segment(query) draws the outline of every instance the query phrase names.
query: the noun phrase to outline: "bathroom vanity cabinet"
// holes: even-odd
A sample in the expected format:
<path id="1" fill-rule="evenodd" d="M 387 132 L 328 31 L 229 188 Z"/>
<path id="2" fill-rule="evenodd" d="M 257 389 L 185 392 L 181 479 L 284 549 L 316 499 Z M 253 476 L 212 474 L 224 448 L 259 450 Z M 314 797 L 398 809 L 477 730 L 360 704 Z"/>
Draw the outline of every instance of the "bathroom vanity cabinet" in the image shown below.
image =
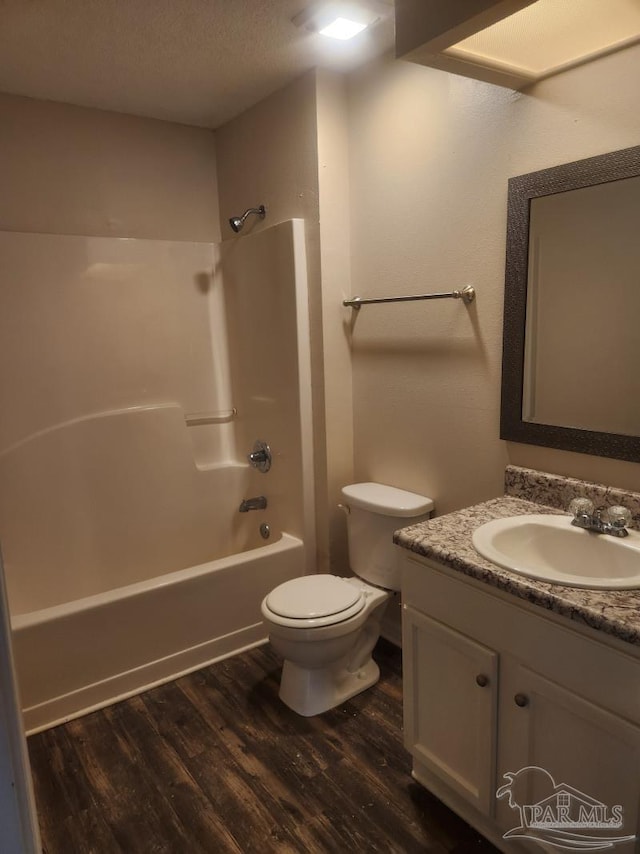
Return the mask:
<path id="1" fill-rule="evenodd" d="M 579 625 L 432 561 L 403 550 L 403 633 L 405 744 L 413 757 L 413 776 L 504 851 L 541 851 L 540 843 L 515 838 L 503 839 L 503 834 L 521 823 L 516 803 L 534 805 L 548 798 L 583 799 L 589 805 L 603 804 L 608 818 L 614 805 L 623 806 L 623 828 L 588 831 L 616 836 L 640 834 L 640 649 Z M 497 789 L 510 781 L 503 775 L 533 766 L 543 769 L 518 775 L 510 797 L 496 798 Z M 638 849 L 635 842 L 617 843 L 614 850 L 627 853 Z"/>

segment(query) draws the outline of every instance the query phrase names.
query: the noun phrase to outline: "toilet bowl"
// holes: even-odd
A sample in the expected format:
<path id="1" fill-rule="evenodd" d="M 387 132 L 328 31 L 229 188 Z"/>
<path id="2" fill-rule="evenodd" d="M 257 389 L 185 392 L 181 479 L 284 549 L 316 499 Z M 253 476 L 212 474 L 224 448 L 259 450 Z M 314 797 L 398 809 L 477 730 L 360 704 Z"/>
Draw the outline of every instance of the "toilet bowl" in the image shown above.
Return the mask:
<path id="1" fill-rule="evenodd" d="M 405 525 L 429 519 L 434 503 L 427 497 L 381 484 L 362 483 L 343 487 L 342 492 L 347 519 L 350 569 L 357 575 L 347 578 L 326 574 L 303 576 L 283 583 L 266 596 L 262 603 L 262 614 L 268 629 L 271 644 L 284 660 L 280 688 L 280 698 L 286 705 L 303 716 L 311 716 L 333 708 L 379 681 L 379 669 L 371 655 L 379 636 L 382 617 L 392 594 L 400 590 L 400 575 L 392 537 L 395 530 Z"/>

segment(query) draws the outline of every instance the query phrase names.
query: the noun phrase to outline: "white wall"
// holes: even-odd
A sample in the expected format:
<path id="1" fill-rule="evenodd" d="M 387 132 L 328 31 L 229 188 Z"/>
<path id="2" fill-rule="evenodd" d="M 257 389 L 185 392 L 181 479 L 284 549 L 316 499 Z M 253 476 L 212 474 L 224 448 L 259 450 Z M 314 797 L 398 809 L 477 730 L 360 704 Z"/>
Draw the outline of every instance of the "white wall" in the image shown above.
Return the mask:
<path id="1" fill-rule="evenodd" d="M 214 132 L 145 118 L 8 95 L 0 93 L 0 168 L 2 192 L 0 196 L 0 230 L 114 237 L 130 237 L 211 242 L 219 240 Z"/>
<path id="2" fill-rule="evenodd" d="M 504 466 L 509 462 L 638 489 L 640 465 L 499 441 L 499 421 L 507 184 L 508 177 L 636 144 L 640 138 L 640 91 L 635 83 L 640 59 L 639 46 L 543 82 L 524 94 L 386 57 L 351 75 L 349 127 L 351 214 L 352 288 L 363 297 L 450 290 L 471 283 L 477 288 L 477 302 L 468 308 L 456 300 L 362 308 L 352 333 L 355 477 L 375 480 L 430 494 L 439 514 L 501 494 Z"/>

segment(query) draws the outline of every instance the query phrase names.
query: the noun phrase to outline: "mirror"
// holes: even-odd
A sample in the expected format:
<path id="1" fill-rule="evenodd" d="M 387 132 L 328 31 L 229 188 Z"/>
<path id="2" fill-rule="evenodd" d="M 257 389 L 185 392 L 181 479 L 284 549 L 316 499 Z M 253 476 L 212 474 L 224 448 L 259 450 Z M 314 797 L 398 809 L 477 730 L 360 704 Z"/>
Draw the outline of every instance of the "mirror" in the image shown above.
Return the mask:
<path id="1" fill-rule="evenodd" d="M 640 145 L 631 148 L 513 178 L 509 180 L 501 417 L 501 439 L 640 462 Z"/>

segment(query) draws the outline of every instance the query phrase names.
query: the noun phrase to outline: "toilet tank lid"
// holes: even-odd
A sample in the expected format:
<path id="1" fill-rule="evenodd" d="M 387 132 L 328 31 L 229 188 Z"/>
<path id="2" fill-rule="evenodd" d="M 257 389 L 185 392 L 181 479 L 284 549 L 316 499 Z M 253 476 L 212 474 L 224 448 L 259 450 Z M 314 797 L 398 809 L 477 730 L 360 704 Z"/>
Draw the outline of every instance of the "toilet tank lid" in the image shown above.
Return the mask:
<path id="1" fill-rule="evenodd" d="M 389 516 L 410 518 L 431 512 L 435 505 L 431 498 L 394 487 L 372 482 L 366 482 L 346 486 L 341 489 L 342 495 L 350 506 Z"/>

